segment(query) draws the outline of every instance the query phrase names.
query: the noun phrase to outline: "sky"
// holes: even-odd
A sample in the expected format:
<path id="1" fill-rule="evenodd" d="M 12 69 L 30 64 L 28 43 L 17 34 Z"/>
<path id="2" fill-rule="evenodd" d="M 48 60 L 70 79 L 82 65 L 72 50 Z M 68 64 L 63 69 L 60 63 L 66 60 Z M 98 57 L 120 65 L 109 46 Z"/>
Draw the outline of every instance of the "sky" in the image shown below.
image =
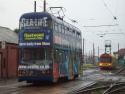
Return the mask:
<path id="1" fill-rule="evenodd" d="M 125 10 L 124 12 L 125 6 L 125 0 L 46 0 L 47 2 L 47 9 L 48 11 L 49 7 L 64 7 L 65 11 L 65 15 L 64 20 L 65 20 L 79 28 L 82 32 L 82 37 L 84 38 L 85 48 L 85 53 L 87 54 L 93 51 L 93 45 L 94 43 L 95 51 L 96 56 L 98 52 L 98 48 L 99 46 L 99 50 L 100 54 L 104 52 L 104 47 L 106 39 L 111 41 L 112 48 L 112 52 L 117 51 L 118 49 L 118 42 L 120 48 L 125 48 Z M 19 19 L 22 14 L 28 12 L 33 12 L 34 10 L 34 0 L 0 0 L 0 26 L 7 27 L 13 30 L 19 26 Z M 43 11 L 43 0 L 36 0 L 37 2 L 37 10 L 38 12 Z M 74 23 L 70 20 L 72 19 L 77 21 L 77 23 Z M 110 25 L 115 25 L 113 26 L 108 26 Z M 103 35 L 103 37 L 99 37 L 102 35 Z M 116 17 L 116 19 L 113 18 Z"/>

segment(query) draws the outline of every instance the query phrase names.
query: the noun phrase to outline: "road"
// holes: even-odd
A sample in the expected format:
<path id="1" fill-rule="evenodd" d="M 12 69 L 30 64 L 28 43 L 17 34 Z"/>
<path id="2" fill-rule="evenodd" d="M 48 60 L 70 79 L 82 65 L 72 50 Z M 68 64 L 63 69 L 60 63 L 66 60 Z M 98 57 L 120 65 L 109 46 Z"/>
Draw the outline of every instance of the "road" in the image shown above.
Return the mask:
<path id="1" fill-rule="evenodd" d="M 94 82 L 99 81 L 105 81 L 103 82 L 110 81 L 118 81 L 125 82 L 125 77 L 123 76 L 119 76 L 115 75 L 110 71 L 103 71 L 97 68 L 93 69 L 89 69 L 85 70 L 84 69 L 83 76 L 78 78 L 78 79 L 71 81 L 64 82 L 60 82 L 55 84 L 45 83 L 41 83 L 40 85 L 36 85 L 30 84 L 23 82 L 19 82 L 15 79 L 13 79 L 5 81 L 0 81 L 0 94 L 66 94 L 71 91 L 75 89 L 79 89 L 78 88 L 86 86 Z"/>
<path id="2" fill-rule="evenodd" d="M 87 85 L 93 82 L 94 81 L 86 81 L 86 82 L 79 79 L 77 79 L 77 80 L 65 82 L 61 82 L 56 84 L 45 83 L 38 85 L 28 84 L 24 82 L 18 82 L 15 80 L 10 81 L 6 82 L 2 81 L 0 85 L 0 94 L 65 94 L 74 89 L 82 87 Z"/>

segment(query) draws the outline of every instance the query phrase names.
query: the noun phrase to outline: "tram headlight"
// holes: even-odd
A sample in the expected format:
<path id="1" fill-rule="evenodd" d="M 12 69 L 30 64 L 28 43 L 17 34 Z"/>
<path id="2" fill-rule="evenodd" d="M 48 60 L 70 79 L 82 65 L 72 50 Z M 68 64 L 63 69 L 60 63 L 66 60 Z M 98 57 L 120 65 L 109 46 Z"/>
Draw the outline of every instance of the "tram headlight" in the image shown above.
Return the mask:
<path id="1" fill-rule="evenodd" d="M 100 63 L 99 66 L 102 66 L 104 64 Z"/>
<path id="2" fill-rule="evenodd" d="M 110 62 L 108 65 L 111 66 Z"/>

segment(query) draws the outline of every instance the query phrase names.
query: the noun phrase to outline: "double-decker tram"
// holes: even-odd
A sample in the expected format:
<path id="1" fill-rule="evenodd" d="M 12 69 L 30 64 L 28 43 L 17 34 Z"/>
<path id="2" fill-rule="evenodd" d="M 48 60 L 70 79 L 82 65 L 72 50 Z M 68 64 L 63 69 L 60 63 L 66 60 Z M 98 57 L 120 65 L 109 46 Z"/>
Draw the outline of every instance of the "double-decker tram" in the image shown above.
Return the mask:
<path id="1" fill-rule="evenodd" d="M 71 80 L 79 76 L 79 72 L 80 68 L 82 51 L 82 42 L 81 31 L 77 28 L 70 24 L 46 12 L 33 12 L 31 13 L 26 13 L 21 16 L 19 22 L 19 26 L 20 30 L 19 35 L 19 57 L 18 76 L 18 81 L 25 81 L 33 83 L 35 82 L 42 81 L 47 81 L 56 82 L 61 78 L 66 78 L 69 80 Z"/>

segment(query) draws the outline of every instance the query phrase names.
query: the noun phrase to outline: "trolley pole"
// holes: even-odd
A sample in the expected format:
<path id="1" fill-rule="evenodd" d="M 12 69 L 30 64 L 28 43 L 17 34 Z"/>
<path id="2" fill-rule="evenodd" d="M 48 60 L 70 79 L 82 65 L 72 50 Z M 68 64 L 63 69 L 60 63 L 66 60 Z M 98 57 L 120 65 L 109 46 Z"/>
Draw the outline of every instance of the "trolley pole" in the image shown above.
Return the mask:
<path id="1" fill-rule="evenodd" d="M 44 6 L 43 4 L 44 8 L 44 12 L 46 12 L 46 0 L 44 0 Z"/>
<path id="2" fill-rule="evenodd" d="M 118 44 L 118 64 L 119 62 L 119 42 Z"/>
<path id="3" fill-rule="evenodd" d="M 34 12 L 36 12 L 36 1 L 34 1 Z"/>

